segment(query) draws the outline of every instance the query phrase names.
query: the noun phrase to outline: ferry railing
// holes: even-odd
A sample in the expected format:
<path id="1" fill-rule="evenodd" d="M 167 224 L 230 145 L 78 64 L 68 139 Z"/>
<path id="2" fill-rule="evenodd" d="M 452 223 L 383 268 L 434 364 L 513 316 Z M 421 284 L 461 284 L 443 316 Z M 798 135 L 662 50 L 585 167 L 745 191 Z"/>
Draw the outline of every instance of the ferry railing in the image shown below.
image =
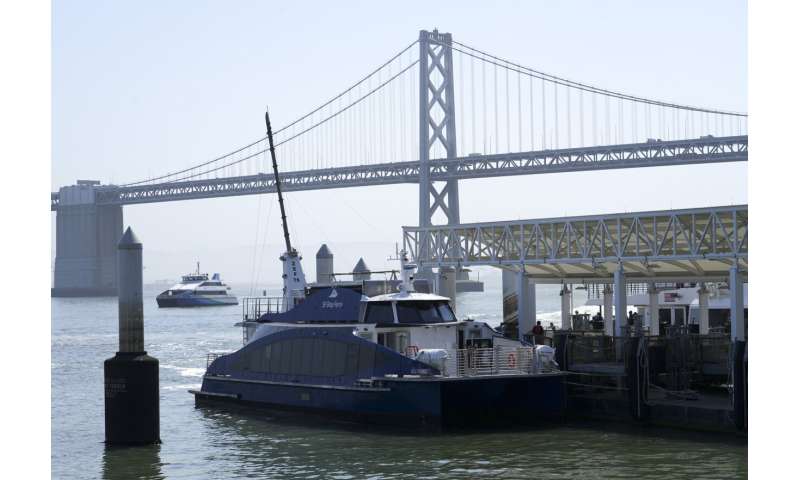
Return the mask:
<path id="1" fill-rule="evenodd" d="M 273 314 L 282 312 L 283 302 L 283 297 L 244 297 L 242 300 L 242 305 L 243 321 L 256 321 L 263 315 L 269 313 Z"/>
<path id="2" fill-rule="evenodd" d="M 455 351 L 455 367 L 454 371 L 455 375 L 460 377 L 517 374 L 528 374 L 537 372 L 539 363 L 536 358 L 532 347 L 496 347 L 492 348 L 476 348 L 460 349 Z"/>
<path id="3" fill-rule="evenodd" d="M 228 353 L 208 353 L 206 357 L 206 370 L 209 370 L 208 369 L 213 362 L 218 358 L 223 356 L 227 354 Z"/>

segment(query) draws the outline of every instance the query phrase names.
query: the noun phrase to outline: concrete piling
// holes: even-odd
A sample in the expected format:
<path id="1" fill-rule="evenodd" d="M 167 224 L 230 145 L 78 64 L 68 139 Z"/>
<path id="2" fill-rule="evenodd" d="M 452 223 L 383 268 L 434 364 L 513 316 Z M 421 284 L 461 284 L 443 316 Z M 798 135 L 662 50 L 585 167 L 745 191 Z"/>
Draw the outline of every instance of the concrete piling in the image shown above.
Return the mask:
<path id="1" fill-rule="evenodd" d="M 456 312 L 456 270 L 452 267 L 448 267 L 439 267 L 438 272 L 436 275 L 436 293 L 441 296 L 446 297 L 450 299 L 449 303 L 453 311 Z"/>
<path id="2" fill-rule="evenodd" d="M 150 356 L 144 351 L 142 273 L 142 244 L 129 227 L 118 244 L 119 328 L 119 350 L 114 357 L 106 360 L 104 364 L 105 408 L 105 438 L 107 444 L 120 445 L 151 444 L 160 442 L 159 425 L 159 401 L 158 360 Z"/>
<path id="3" fill-rule="evenodd" d="M 535 313 L 536 305 L 535 288 L 532 288 L 530 280 L 525 273 L 523 266 L 516 274 L 518 332 L 518 339 L 523 340 L 525 335 L 530 333 L 534 327 L 536 318 Z"/>

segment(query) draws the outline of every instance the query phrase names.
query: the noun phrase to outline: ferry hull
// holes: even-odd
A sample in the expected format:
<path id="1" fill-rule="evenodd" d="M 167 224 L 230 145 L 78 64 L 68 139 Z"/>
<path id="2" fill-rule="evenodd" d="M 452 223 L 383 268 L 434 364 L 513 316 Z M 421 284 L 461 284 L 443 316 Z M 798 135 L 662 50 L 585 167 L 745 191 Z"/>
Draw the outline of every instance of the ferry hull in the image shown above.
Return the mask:
<path id="1" fill-rule="evenodd" d="M 171 296 L 163 295 L 159 295 L 156 299 L 158 306 L 162 308 L 171 307 L 190 307 L 215 306 L 238 305 L 238 301 L 236 297 L 228 296 L 220 296 L 220 298 L 213 298 L 209 296 L 201 296 L 197 295 L 189 296 L 179 296 L 175 295 Z"/>
<path id="2" fill-rule="evenodd" d="M 561 420 L 565 410 L 565 396 L 564 377 L 561 373 L 544 375 L 515 375 L 488 377 L 446 378 L 413 378 L 381 379 L 378 387 L 353 387 L 289 384 L 274 382 L 244 381 L 227 377 L 205 376 L 201 391 L 193 391 L 198 406 L 222 402 L 278 409 L 310 412 L 358 422 L 439 429 L 488 427 L 537 424 Z"/>

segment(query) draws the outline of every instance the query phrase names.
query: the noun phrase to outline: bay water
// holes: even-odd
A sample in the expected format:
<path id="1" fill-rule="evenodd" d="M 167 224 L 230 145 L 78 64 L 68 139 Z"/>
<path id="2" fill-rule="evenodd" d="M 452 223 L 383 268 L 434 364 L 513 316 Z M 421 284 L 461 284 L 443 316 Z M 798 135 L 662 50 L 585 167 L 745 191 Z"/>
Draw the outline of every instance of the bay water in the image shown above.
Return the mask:
<path id="1" fill-rule="evenodd" d="M 233 325 L 241 319 L 241 306 L 182 309 L 158 309 L 154 297 L 170 285 L 145 285 L 145 350 L 160 361 L 161 444 L 147 447 L 107 448 L 104 443 L 103 361 L 117 351 L 117 298 L 55 298 L 51 300 L 51 425 L 52 478 L 77 479 L 183 478 L 188 479 L 266 478 L 283 479 L 387 479 L 410 478 L 440 479 L 481 477 L 569 479 L 602 478 L 746 478 L 747 450 L 744 440 L 688 432 L 642 429 L 599 423 L 577 423 L 537 429 L 428 434 L 378 429 L 368 426 L 343 424 L 296 415 L 268 413 L 260 410 L 196 407 L 188 389 L 199 387 L 207 353 L 233 351 L 242 345 L 242 330 Z M 500 324 L 501 289 L 487 282 L 487 292 L 459 295 L 458 316 Z M 558 324 L 560 303 L 557 286 L 538 286 L 537 309 L 544 325 Z M 248 294 L 248 287 L 233 285 L 233 294 Z M 581 292 L 576 290 L 574 305 L 582 304 Z M 574 307 L 584 312 L 592 308 Z"/>

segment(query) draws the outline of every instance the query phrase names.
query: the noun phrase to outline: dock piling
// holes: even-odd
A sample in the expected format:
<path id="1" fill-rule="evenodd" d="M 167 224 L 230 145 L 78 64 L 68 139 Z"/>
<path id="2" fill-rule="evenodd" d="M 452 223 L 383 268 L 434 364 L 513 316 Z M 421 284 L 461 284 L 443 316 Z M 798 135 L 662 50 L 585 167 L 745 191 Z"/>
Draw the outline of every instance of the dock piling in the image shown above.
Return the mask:
<path id="1" fill-rule="evenodd" d="M 114 357 L 107 359 L 104 364 L 105 408 L 105 438 L 107 444 L 121 445 L 150 444 L 160 442 L 159 427 L 159 397 L 158 360 L 148 355 L 144 348 L 142 268 L 142 245 L 129 226 L 119 242 L 117 255 L 118 265 L 119 307 L 119 350 Z"/>

